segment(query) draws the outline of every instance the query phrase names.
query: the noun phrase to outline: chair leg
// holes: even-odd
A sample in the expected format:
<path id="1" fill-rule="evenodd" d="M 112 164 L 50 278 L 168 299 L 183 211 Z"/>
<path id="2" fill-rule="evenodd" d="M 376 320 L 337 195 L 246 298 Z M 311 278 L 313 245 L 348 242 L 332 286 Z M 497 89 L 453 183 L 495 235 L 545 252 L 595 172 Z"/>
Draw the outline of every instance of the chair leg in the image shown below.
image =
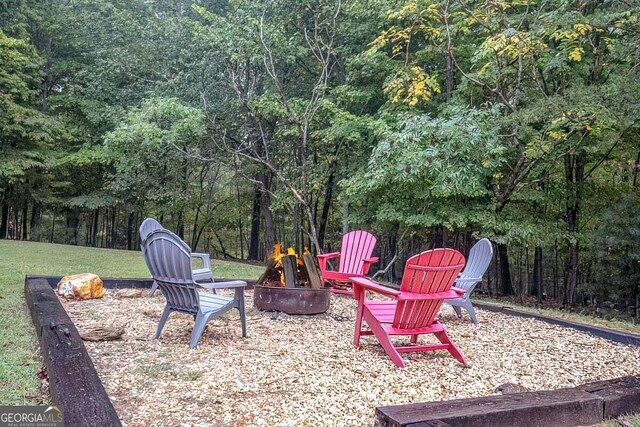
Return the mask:
<path id="1" fill-rule="evenodd" d="M 445 330 L 434 334 L 439 341 L 443 344 L 449 345 L 447 349 L 452 356 L 457 360 L 461 362 L 465 367 L 468 367 L 468 364 L 464 356 L 458 348 L 451 341 Z"/>
<path id="2" fill-rule="evenodd" d="M 418 339 L 418 335 L 411 335 L 410 342 L 412 344 L 416 344 Z"/>
<path id="3" fill-rule="evenodd" d="M 192 332 L 192 335 L 190 343 L 190 348 L 192 349 L 196 347 L 202 335 L 210 317 L 209 315 L 206 315 L 201 312 L 198 312 L 195 322 L 194 328 Z"/>
<path id="4" fill-rule="evenodd" d="M 462 316 L 462 312 L 460 307 L 458 306 L 452 306 L 458 318 L 461 318 Z"/>
<path id="5" fill-rule="evenodd" d="M 386 331 L 378 321 L 365 309 L 363 317 L 387 354 L 396 366 L 401 368 L 406 366 L 400 354 L 395 347 Z"/>
<path id="6" fill-rule="evenodd" d="M 150 291 L 149 296 L 153 296 L 156 291 L 158 287 L 158 283 L 154 280 L 151 289 L 150 287 Z"/>
<path id="7" fill-rule="evenodd" d="M 354 331 L 354 338 L 353 343 L 355 347 L 359 346 L 362 329 L 362 320 L 364 307 L 363 306 L 361 302 L 358 306 L 356 314 L 355 324 Z"/>
<path id="8" fill-rule="evenodd" d="M 155 338 L 156 339 L 158 339 L 171 311 L 169 306 L 165 306 L 165 308 L 161 316 L 156 333 Z"/>
<path id="9" fill-rule="evenodd" d="M 468 302 L 465 308 L 466 308 L 474 324 L 478 324 L 477 318 L 476 315 L 475 310 L 470 300 Z"/>
<path id="10" fill-rule="evenodd" d="M 242 332 L 242 337 L 247 337 L 246 322 L 245 304 L 244 297 L 244 288 L 236 288 L 235 295 L 236 301 L 237 299 L 238 308 L 240 316 Z"/>

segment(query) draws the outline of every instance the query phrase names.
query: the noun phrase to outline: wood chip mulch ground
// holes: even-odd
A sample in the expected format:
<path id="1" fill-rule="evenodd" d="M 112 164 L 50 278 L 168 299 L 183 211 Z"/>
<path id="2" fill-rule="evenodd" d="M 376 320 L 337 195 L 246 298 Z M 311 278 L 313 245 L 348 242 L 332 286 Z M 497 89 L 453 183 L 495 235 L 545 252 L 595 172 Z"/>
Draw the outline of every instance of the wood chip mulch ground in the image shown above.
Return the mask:
<path id="1" fill-rule="evenodd" d="M 613 343 L 587 334 L 537 321 L 478 310 L 479 325 L 473 325 L 467 315 L 459 320 L 449 306 L 443 306 L 440 316 L 452 339 L 464 353 L 471 366 L 466 369 L 446 352 L 405 353 L 406 369 L 397 369 L 373 337 L 364 337 L 360 350 L 352 346 L 355 300 L 343 296 L 332 296 L 331 307 L 326 314 L 313 316 L 289 316 L 252 310 L 252 291 L 246 291 L 248 338 L 242 338 L 238 313 L 234 310 L 209 323 L 197 349 L 190 351 L 188 344 L 194 323 L 192 316 L 171 314 L 159 341 L 153 338 L 165 302 L 159 292 L 155 297 L 122 298 L 113 290 L 102 299 L 77 302 L 63 301 L 65 308 L 81 332 L 99 326 L 124 327 L 122 340 L 84 343 L 124 425 L 131 426 L 171 425 L 216 426 L 351 426 L 372 425 L 376 406 L 494 395 L 496 388 L 505 383 L 515 384 L 530 390 L 544 390 L 575 386 L 584 383 L 640 373 L 640 348 Z"/>

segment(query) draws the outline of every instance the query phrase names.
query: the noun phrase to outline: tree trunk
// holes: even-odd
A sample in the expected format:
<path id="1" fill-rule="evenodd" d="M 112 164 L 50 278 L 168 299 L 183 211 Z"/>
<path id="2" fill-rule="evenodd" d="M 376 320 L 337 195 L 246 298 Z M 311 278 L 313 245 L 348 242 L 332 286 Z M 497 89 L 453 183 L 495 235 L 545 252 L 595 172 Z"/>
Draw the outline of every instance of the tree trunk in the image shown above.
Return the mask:
<path id="1" fill-rule="evenodd" d="M 30 226 L 30 231 L 29 240 L 34 241 L 40 241 L 41 228 L 42 212 L 41 206 L 38 202 L 34 202 L 31 213 Z"/>
<path id="2" fill-rule="evenodd" d="M 446 65 L 447 63 L 446 72 L 446 87 L 445 94 L 447 100 L 451 99 L 452 94 L 454 89 L 454 66 L 453 55 L 451 51 L 448 51 L 446 57 Z"/>
<path id="3" fill-rule="evenodd" d="M 201 235 L 198 231 L 198 225 L 202 206 L 199 202 L 195 210 L 193 221 L 193 226 L 191 232 L 191 247 L 192 251 L 197 252 L 197 248 L 199 241 L 200 235 Z"/>
<path id="4" fill-rule="evenodd" d="M 579 248 L 577 241 L 572 241 L 569 243 L 568 256 L 566 266 L 567 277 L 566 279 L 565 294 L 563 302 L 566 305 L 571 305 L 574 303 L 576 287 L 577 287 L 578 259 Z"/>
<path id="5" fill-rule="evenodd" d="M 327 181 L 327 185 L 325 190 L 325 194 L 323 204 L 322 211 L 319 223 L 318 236 L 318 242 L 321 248 L 324 247 L 324 241 L 328 219 L 330 209 L 333 195 L 333 190 L 335 178 L 335 167 L 332 167 Z"/>
<path id="6" fill-rule="evenodd" d="M 301 212 L 302 207 L 300 202 L 296 202 L 293 208 L 293 214 L 291 235 L 292 241 L 292 246 L 298 251 L 303 243 L 299 240 L 300 231 L 302 228 Z"/>
<path id="7" fill-rule="evenodd" d="M 243 218 L 243 212 L 241 208 L 241 199 L 239 187 L 237 180 L 236 182 L 236 191 L 238 206 L 238 231 L 239 235 L 240 257 L 242 259 L 244 259 L 244 230 L 242 216 Z"/>
<path id="8" fill-rule="evenodd" d="M 542 265 L 542 249 L 540 246 L 536 246 L 534 252 L 533 274 L 532 280 L 533 284 L 532 291 L 532 295 L 536 295 L 538 305 L 540 305 L 542 301 L 543 293 Z"/>
<path id="9" fill-rule="evenodd" d="M 51 226 L 51 228 L 49 238 L 49 243 L 53 243 L 55 230 L 55 226 L 56 212 L 54 211 L 52 215 Z"/>
<path id="10" fill-rule="evenodd" d="M 77 210 L 73 209 L 68 211 L 66 217 L 67 221 L 66 236 L 66 244 L 77 245 L 78 243 L 78 234 L 79 216 Z"/>
<path id="11" fill-rule="evenodd" d="M 566 265 L 566 270 L 567 276 L 566 281 L 564 302 L 571 306 L 574 302 L 575 292 L 577 285 L 579 257 L 579 248 L 577 238 L 577 234 L 579 230 L 580 213 L 582 198 L 582 185 L 584 178 L 584 169 L 586 162 L 586 153 L 580 152 L 576 154 L 566 154 L 564 160 L 565 174 L 567 189 L 566 212 L 566 222 L 567 230 L 572 236 L 569 241 L 568 254 Z"/>
<path id="12" fill-rule="evenodd" d="M 110 236 L 110 240 L 109 247 L 112 248 L 116 248 L 117 236 L 116 218 L 117 216 L 117 206 L 112 209 L 111 215 L 110 228 L 109 232 Z"/>
<path id="13" fill-rule="evenodd" d="M 0 221 L 0 237 L 1 239 L 5 239 L 7 238 L 8 226 L 9 208 L 8 204 L 4 203 L 2 206 L 2 217 Z"/>
<path id="14" fill-rule="evenodd" d="M 252 211 L 251 220 L 251 225 L 250 238 L 248 252 L 248 260 L 258 260 L 259 258 L 260 225 L 261 205 L 261 190 L 259 186 L 256 186 L 254 190 Z M 262 181 L 261 177 L 256 177 L 257 180 Z"/>
<path id="15" fill-rule="evenodd" d="M 443 227 L 439 226 L 437 226 L 432 228 L 431 232 L 432 236 L 431 240 L 432 242 L 432 247 L 430 248 L 440 248 L 444 247 L 444 231 Z"/>
<path id="16" fill-rule="evenodd" d="M 20 239 L 19 230 L 20 232 L 19 225 L 19 219 L 18 210 L 14 208 L 13 210 L 12 208 L 13 220 L 12 225 L 11 238 L 18 240 Z"/>
<path id="17" fill-rule="evenodd" d="M 134 236 L 134 232 L 135 216 L 135 212 L 130 212 L 127 219 L 127 250 L 133 250 Z"/>
<path id="18" fill-rule="evenodd" d="M 499 264 L 499 269 L 501 289 L 501 294 L 506 295 L 513 295 L 514 293 L 511 277 L 509 261 L 507 247 L 505 244 L 497 244 L 497 248 Z"/>
<path id="19" fill-rule="evenodd" d="M 97 243 L 97 239 L 99 220 L 99 209 L 95 209 L 90 215 L 90 226 L 88 227 L 89 231 L 88 244 L 90 246 L 96 247 L 98 242 Z"/>
<path id="20" fill-rule="evenodd" d="M 269 191 L 270 187 L 270 180 L 265 175 L 261 175 L 261 179 L 263 186 L 261 197 L 261 210 L 265 227 L 265 244 L 266 248 L 265 252 L 265 256 L 272 252 L 276 239 L 275 229 L 270 204 L 270 195 Z"/>
<path id="21" fill-rule="evenodd" d="M 21 236 L 21 240 L 27 240 L 28 238 L 28 220 L 27 222 L 28 214 L 28 204 L 25 204 L 25 205 L 22 210 L 22 221 L 21 225 L 22 227 Z"/>
<path id="22" fill-rule="evenodd" d="M 176 233 L 180 238 L 184 240 L 185 225 L 184 224 L 184 215 L 182 209 L 178 214 L 178 218 L 177 222 Z"/>
<path id="23" fill-rule="evenodd" d="M 0 223 L 0 239 L 6 239 L 8 235 L 9 214 L 10 214 L 9 210 L 9 205 L 8 203 L 9 197 L 12 191 L 12 186 L 9 186 L 4 189 L 4 194 L 2 208 Z"/>

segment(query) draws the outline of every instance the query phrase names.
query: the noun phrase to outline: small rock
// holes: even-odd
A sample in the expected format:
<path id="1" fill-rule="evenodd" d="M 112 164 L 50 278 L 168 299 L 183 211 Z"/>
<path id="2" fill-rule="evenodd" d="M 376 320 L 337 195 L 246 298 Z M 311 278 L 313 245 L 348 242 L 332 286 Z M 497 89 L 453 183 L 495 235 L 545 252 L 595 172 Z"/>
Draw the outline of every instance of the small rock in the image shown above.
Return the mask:
<path id="1" fill-rule="evenodd" d="M 527 392 L 531 390 L 525 387 L 518 384 L 512 383 L 505 383 L 496 387 L 494 390 L 495 393 L 510 394 Z"/>
<path id="2" fill-rule="evenodd" d="M 107 341 L 116 340 L 120 340 L 125 331 L 123 327 L 97 327 L 81 332 L 80 333 L 81 338 L 86 341 Z"/>
<path id="3" fill-rule="evenodd" d="M 144 296 L 144 295 L 146 291 L 145 289 L 121 289 L 116 292 L 115 295 L 116 298 L 138 298 Z"/>

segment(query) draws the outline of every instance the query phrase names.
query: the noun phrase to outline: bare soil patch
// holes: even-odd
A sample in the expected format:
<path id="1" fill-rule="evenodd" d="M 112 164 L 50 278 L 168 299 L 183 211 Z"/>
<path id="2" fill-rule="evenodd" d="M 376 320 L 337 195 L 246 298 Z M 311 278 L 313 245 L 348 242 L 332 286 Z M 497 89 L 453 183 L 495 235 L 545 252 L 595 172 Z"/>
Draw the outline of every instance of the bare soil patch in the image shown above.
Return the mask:
<path id="1" fill-rule="evenodd" d="M 537 321 L 478 310 L 479 325 L 473 325 L 466 316 L 459 320 L 449 306 L 442 307 L 440 316 L 452 339 L 464 353 L 471 366 L 466 369 L 445 352 L 404 354 L 407 368 L 397 369 L 372 336 L 363 338 L 364 344 L 358 349 L 352 346 L 355 300 L 344 296 L 332 296 L 331 306 L 327 314 L 312 316 L 286 316 L 252 310 L 252 291 L 246 291 L 248 338 L 241 338 L 239 317 L 236 310 L 210 322 L 196 350 L 190 350 L 188 344 L 194 321 L 189 315 L 171 314 L 159 341 L 153 338 L 164 303 L 163 297 L 117 298 L 116 293 L 110 290 L 103 299 L 78 302 L 63 301 L 66 310 L 80 331 L 98 326 L 124 327 L 125 332 L 120 341 L 85 342 L 87 349 L 123 423 L 130 426 L 165 425 L 258 426 L 359 426 L 372 424 L 375 406 L 491 395 L 500 384 L 513 383 L 531 390 L 549 390 L 639 373 L 640 348 L 613 343 L 590 335 Z"/>

